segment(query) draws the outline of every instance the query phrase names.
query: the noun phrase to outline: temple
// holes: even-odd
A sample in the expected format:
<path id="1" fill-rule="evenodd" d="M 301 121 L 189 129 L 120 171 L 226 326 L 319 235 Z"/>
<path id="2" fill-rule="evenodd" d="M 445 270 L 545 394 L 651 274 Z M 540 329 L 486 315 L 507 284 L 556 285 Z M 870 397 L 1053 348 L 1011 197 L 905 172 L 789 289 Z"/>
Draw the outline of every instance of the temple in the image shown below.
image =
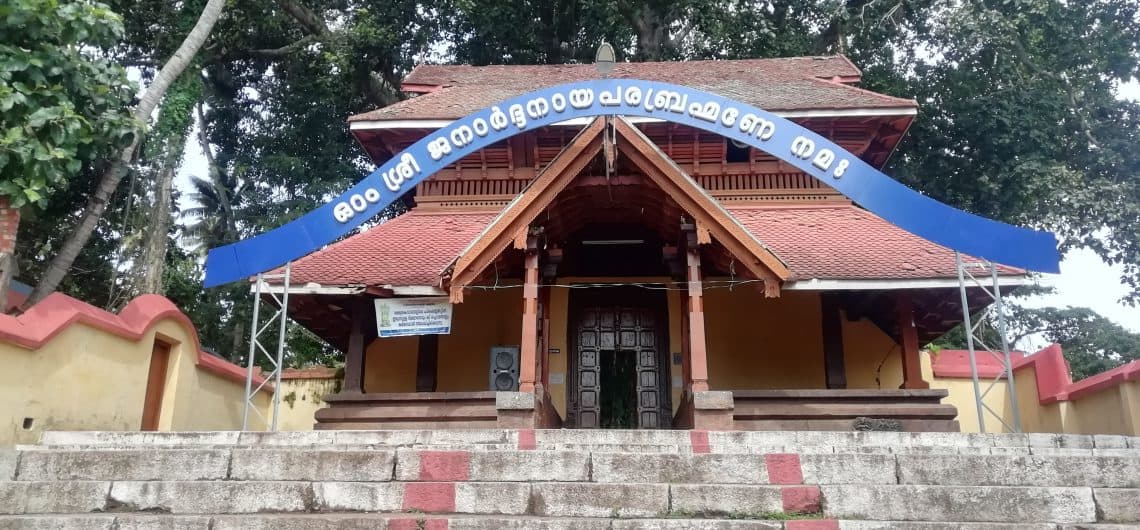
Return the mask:
<path id="1" fill-rule="evenodd" d="M 787 430 L 848 430 L 877 421 L 887 429 L 957 431 L 956 408 L 942 402 L 946 391 L 929 389 L 920 369 L 919 347 L 962 322 L 962 302 L 954 252 L 886 222 L 810 175 L 756 148 L 692 127 L 651 118 L 614 116 L 571 120 L 526 131 L 464 157 L 419 183 L 406 199 L 407 211 L 295 261 L 290 265 L 289 315 L 345 354 L 344 383 L 314 418 L 318 429 L 514 427 Z M 917 102 L 859 89 L 861 71 L 843 56 L 750 60 L 617 64 L 610 77 L 670 82 L 704 90 L 773 112 L 825 137 L 878 169 L 883 167 L 917 115 Z M 512 97 L 557 84 L 598 78 L 593 65 L 511 66 L 420 66 L 401 85 L 409 99 L 349 119 L 353 136 L 378 165 L 458 118 Z M 1001 286 L 1026 283 L 1024 270 L 997 266 Z M 976 287 L 966 295 L 974 311 L 990 300 Z"/>

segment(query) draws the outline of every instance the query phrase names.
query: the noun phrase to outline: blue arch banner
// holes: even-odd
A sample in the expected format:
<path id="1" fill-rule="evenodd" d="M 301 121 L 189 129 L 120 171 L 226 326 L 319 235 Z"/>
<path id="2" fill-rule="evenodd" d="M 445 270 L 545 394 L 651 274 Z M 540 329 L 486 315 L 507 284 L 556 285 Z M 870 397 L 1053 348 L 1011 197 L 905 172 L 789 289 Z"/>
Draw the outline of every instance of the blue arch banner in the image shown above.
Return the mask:
<path id="1" fill-rule="evenodd" d="M 209 250 L 206 262 L 205 287 L 217 286 L 265 272 L 317 250 L 343 236 L 384 209 L 423 180 L 461 158 L 514 135 L 567 120 L 607 115 L 635 116 L 660 119 L 709 131 L 760 149 L 796 167 L 833 188 L 861 206 L 904 230 L 953 250 L 1008 265 L 1041 272 L 1059 272 L 1059 255 L 1054 234 L 1012 226 L 950 207 L 902 185 L 829 140 L 797 124 L 760 109 L 710 93 L 672 84 L 628 79 L 599 79 L 551 87 L 517 97 L 452 122 L 402 151 L 337 198 L 287 224 L 252 238 Z"/>

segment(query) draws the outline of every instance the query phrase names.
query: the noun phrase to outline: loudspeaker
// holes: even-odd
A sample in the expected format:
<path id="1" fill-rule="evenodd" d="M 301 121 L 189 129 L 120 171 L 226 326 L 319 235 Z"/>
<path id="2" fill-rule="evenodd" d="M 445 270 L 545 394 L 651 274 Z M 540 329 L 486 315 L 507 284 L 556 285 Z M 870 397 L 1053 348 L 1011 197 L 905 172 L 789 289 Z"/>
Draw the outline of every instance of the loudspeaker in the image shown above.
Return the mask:
<path id="1" fill-rule="evenodd" d="M 490 351 L 489 387 L 492 391 L 517 391 L 519 387 L 519 346 L 493 346 Z"/>

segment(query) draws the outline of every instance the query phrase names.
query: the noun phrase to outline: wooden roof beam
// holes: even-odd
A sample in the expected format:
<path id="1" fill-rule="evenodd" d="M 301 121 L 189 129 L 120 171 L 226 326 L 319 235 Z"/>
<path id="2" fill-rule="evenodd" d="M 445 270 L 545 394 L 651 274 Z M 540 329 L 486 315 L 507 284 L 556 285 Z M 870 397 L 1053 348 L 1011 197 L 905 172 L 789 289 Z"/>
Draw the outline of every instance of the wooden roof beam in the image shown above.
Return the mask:
<path id="1" fill-rule="evenodd" d="M 603 120 L 595 118 L 537 175 L 529 187 L 497 217 L 491 223 L 457 258 L 450 270 L 449 292 L 452 303 L 461 303 L 463 299 L 463 288 L 473 283 L 501 252 L 520 239 L 524 241 L 530 225 L 568 185 L 598 154 L 602 145 Z"/>
<path id="2" fill-rule="evenodd" d="M 699 227 L 704 228 L 758 279 L 764 280 L 766 296 L 778 297 L 780 284 L 790 278 L 791 272 L 783 262 L 726 212 L 715 199 L 699 186 L 639 130 L 623 118 L 619 117 L 614 120 L 616 131 L 623 141 L 618 142 L 619 150 L 644 172 L 648 178 L 669 195 L 687 213 L 693 217 Z"/>

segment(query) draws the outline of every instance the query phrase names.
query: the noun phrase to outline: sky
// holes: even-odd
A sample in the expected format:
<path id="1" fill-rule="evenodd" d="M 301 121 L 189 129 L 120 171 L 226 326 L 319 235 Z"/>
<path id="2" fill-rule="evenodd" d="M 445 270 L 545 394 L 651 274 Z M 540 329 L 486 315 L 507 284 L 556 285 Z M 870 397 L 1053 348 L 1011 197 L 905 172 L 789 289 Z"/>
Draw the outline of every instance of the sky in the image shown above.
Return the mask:
<path id="1" fill-rule="evenodd" d="M 1027 307 L 1088 307 L 1130 330 L 1140 332 L 1140 307 L 1133 307 L 1120 303 L 1121 298 L 1130 290 L 1121 282 L 1122 266 L 1107 264 L 1089 249 L 1075 249 L 1066 255 L 1061 264 L 1061 274 L 1042 274 L 1042 283 L 1055 287 L 1055 293 L 1018 300 Z M 207 174 L 205 158 L 197 141 L 187 142 L 187 150 L 176 181 L 176 186 L 184 193 L 179 207 L 187 206 L 185 196 L 189 189 L 190 175 L 203 176 Z M 1140 83 L 1134 81 L 1118 88 L 1121 98 L 1140 100 Z"/>

